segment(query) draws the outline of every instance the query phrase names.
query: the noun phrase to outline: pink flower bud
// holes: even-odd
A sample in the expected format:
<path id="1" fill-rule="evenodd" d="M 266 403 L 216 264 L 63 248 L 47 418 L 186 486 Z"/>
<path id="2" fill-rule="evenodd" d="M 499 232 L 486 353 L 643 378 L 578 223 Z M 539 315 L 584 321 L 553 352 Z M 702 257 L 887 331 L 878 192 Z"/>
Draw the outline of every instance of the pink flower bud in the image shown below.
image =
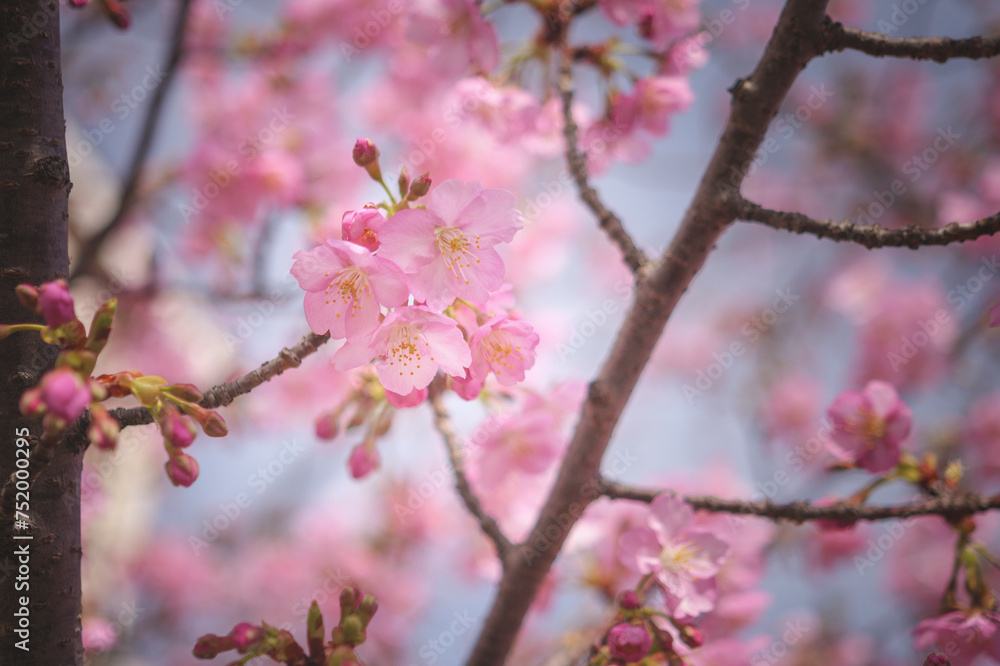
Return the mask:
<path id="1" fill-rule="evenodd" d="M 199 467 L 195 459 L 188 455 L 183 453 L 177 453 L 166 463 L 165 467 L 169 478 L 174 486 L 179 486 L 190 487 L 198 477 L 199 471 Z"/>
<path id="2" fill-rule="evenodd" d="M 185 448 L 191 445 L 196 436 L 196 429 L 194 424 L 190 418 L 185 416 L 174 410 L 168 410 L 165 416 L 160 424 L 160 428 L 165 440 L 173 446 L 179 448 Z"/>
<path id="3" fill-rule="evenodd" d="M 317 437 L 321 439 L 328 440 L 334 439 L 339 434 L 338 419 L 338 414 L 335 412 L 327 412 L 318 417 L 315 424 L 315 432 Z"/>
<path id="4" fill-rule="evenodd" d="M 364 442 L 354 447 L 352 451 L 349 460 L 349 467 L 352 477 L 356 479 L 360 479 L 365 477 L 377 468 L 379 464 L 379 454 L 373 446 L 370 451 Z"/>
<path id="5" fill-rule="evenodd" d="M 947 657 L 941 656 L 937 654 L 931 654 L 924 660 L 923 666 L 951 666 L 951 661 Z"/>
<path id="6" fill-rule="evenodd" d="M 57 327 L 76 318 L 72 296 L 69 292 L 67 283 L 64 278 L 41 285 L 38 292 L 38 303 L 39 309 L 48 326 Z"/>
<path id="7" fill-rule="evenodd" d="M 618 601 L 620 607 L 627 610 L 635 610 L 641 607 L 641 603 L 636 592 L 632 590 L 626 590 L 619 594 Z"/>
<path id="8" fill-rule="evenodd" d="M 257 643 L 263 638 L 264 634 L 263 629 L 246 622 L 241 622 L 234 627 L 229 635 L 234 646 L 239 650 L 243 650 Z"/>
<path id="9" fill-rule="evenodd" d="M 696 628 L 689 626 L 679 627 L 681 638 L 684 643 L 693 649 L 695 649 L 702 646 L 704 642 L 703 634 Z"/>
<path id="10" fill-rule="evenodd" d="M 427 194 L 433 182 L 426 171 L 424 174 L 419 177 L 411 184 L 407 198 L 412 201 Z"/>
<path id="11" fill-rule="evenodd" d="M 652 644 L 652 638 L 645 627 L 621 622 L 610 629 L 607 638 L 607 643 L 613 657 L 628 662 L 633 662 L 643 658 L 648 652 Z"/>
<path id="12" fill-rule="evenodd" d="M 100 449 L 105 450 L 111 450 L 116 447 L 118 436 L 120 432 L 120 427 L 117 421 L 109 415 L 105 408 L 99 404 L 93 404 L 91 411 L 92 420 L 88 432 L 88 437 L 91 442 Z"/>
<path id="13" fill-rule="evenodd" d="M 196 658 L 203 659 L 213 659 L 220 653 L 235 648 L 229 637 L 222 637 L 212 634 L 206 634 L 197 639 L 196 645 L 193 650 L 193 654 Z"/>
<path id="14" fill-rule="evenodd" d="M 116 0 L 104 0 L 106 10 L 113 23 L 120 29 L 127 29 L 131 23 L 131 17 L 129 12 Z"/>
<path id="15" fill-rule="evenodd" d="M 375 145 L 371 140 L 364 138 L 358 138 L 353 149 L 353 157 L 354 161 L 358 166 L 367 167 L 377 161 L 380 155 L 379 151 Z"/>
<path id="16" fill-rule="evenodd" d="M 83 413 L 92 399 L 91 391 L 79 375 L 68 368 L 58 368 L 44 375 L 40 386 L 41 392 L 41 401 L 48 412 L 54 416 L 67 422 L 71 422 Z"/>
<path id="17" fill-rule="evenodd" d="M 37 290 L 34 286 L 27 284 L 22 284 L 15 288 L 16 294 L 20 302 L 25 308 L 34 312 L 38 312 L 38 302 L 39 294 Z"/>
<path id="18" fill-rule="evenodd" d="M 74 7 L 85 7 L 89 0 L 69 0 L 69 4 Z"/>

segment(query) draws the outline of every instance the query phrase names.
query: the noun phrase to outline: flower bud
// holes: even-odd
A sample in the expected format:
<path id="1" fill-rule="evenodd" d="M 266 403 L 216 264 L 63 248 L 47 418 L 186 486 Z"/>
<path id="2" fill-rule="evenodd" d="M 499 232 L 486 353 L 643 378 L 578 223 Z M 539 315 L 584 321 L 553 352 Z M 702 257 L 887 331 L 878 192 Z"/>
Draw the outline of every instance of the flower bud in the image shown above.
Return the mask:
<path id="1" fill-rule="evenodd" d="M 16 286 L 15 291 L 19 301 L 25 308 L 34 312 L 39 312 L 39 303 L 38 305 L 39 293 L 32 285 L 26 284 Z"/>
<path id="2" fill-rule="evenodd" d="M 363 597 L 358 607 L 357 614 L 365 627 L 367 627 L 378 608 L 378 603 L 374 595 L 369 594 Z"/>
<path id="3" fill-rule="evenodd" d="M 73 299 L 69 292 L 66 280 L 60 279 L 41 285 L 38 291 L 38 307 L 48 326 L 57 327 L 76 318 Z"/>
<path id="4" fill-rule="evenodd" d="M 174 409 L 168 409 L 165 416 L 160 423 L 160 428 L 165 440 L 173 446 L 179 448 L 185 448 L 191 445 L 196 436 L 196 428 L 190 418 L 183 415 Z"/>
<path id="5" fill-rule="evenodd" d="M 947 657 L 939 655 L 935 653 L 935 654 L 928 655 L 923 664 L 923 666 L 951 666 L 951 661 Z"/>
<path id="6" fill-rule="evenodd" d="M 691 626 L 685 625 L 678 628 L 680 632 L 682 641 L 687 645 L 693 649 L 695 649 L 702 646 L 704 642 L 703 634 L 697 629 Z"/>
<path id="7" fill-rule="evenodd" d="M 163 393 L 167 394 L 182 401 L 195 403 L 199 403 L 204 397 L 203 393 L 195 386 L 191 384 L 172 384 L 161 389 Z"/>
<path id="8" fill-rule="evenodd" d="M 353 478 L 358 479 L 364 478 L 378 467 L 380 461 L 378 452 L 373 446 L 369 449 L 365 442 L 354 447 L 352 451 L 348 462 L 350 471 Z"/>
<path id="9" fill-rule="evenodd" d="M 644 657 L 648 652 L 652 644 L 652 638 L 645 627 L 626 623 L 620 623 L 611 628 L 608 633 L 607 641 L 612 657 L 627 662 L 635 662 Z"/>
<path id="10" fill-rule="evenodd" d="M 233 644 L 241 652 L 258 643 L 264 636 L 263 629 L 246 622 L 241 622 L 236 625 L 229 634 Z"/>
<path id="11" fill-rule="evenodd" d="M 619 594 L 618 601 L 620 607 L 626 610 L 635 610 L 641 607 L 641 602 L 636 592 L 632 590 L 626 590 Z"/>
<path id="12" fill-rule="evenodd" d="M 365 642 L 366 638 L 366 632 L 363 624 L 360 618 L 356 615 L 349 615 L 341 619 L 340 625 L 344 642 L 351 646 L 356 646 Z"/>
<path id="13" fill-rule="evenodd" d="M 342 617 L 352 613 L 356 610 L 358 604 L 358 600 L 361 595 L 360 590 L 354 585 L 348 585 L 343 588 L 340 594 L 339 601 Z"/>
<path id="14" fill-rule="evenodd" d="M 425 172 L 425 173 L 412 182 L 407 197 L 408 201 L 413 201 L 427 194 L 433 182 L 429 176 L 429 172 Z"/>
<path id="15" fill-rule="evenodd" d="M 328 440 L 334 439 L 339 434 L 338 422 L 338 414 L 334 412 L 326 412 L 318 417 L 315 424 L 315 432 L 317 437 L 321 439 Z"/>
<path id="16" fill-rule="evenodd" d="M 71 422 L 83 413 L 93 398 L 90 389 L 78 374 L 67 368 L 57 368 L 44 376 L 40 385 L 40 398 L 47 412 L 66 422 Z"/>
<path id="17" fill-rule="evenodd" d="M 129 12 L 116 0 L 104 0 L 106 10 L 113 23 L 120 29 L 127 29 L 131 23 L 131 17 Z"/>
<path id="18" fill-rule="evenodd" d="M 91 443 L 101 450 L 112 450 L 116 447 L 118 436 L 120 433 L 120 427 L 117 421 L 109 415 L 107 411 L 102 405 L 96 404 L 91 406 L 91 423 L 88 429 L 88 437 Z"/>
<path id="19" fill-rule="evenodd" d="M 353 149 L 353 158 L 355 163 L 361 167 L 366 167 L 378 160 L 380 153 L 374 143 L 370 139 L 362 138 L 357 139 Z"/>
<path id="20" fill-rule="evenodd" d="M 190 487 L 198 477 L 199 471 L 199 467 L 195 459 L 188 455 L 183 453 L 177 453 L 166 463 L 165 467 L 169 478 L 174 486 L 179 486 Z"/>
<path id="21" fill-rule="evenodd" d="M 403 166 L 398 177 L 398 184 L 400 196 L 405 199 L 409 191 L 410 181 L 410 177 L 405 166 Z"/>
<path id="22" fill-rule="evenodd" d="M 193 650 L 193 655 L 199 659 L 214 659 L 219 653 L 230 650 L 234 648 L 232 641 L 228 636 L 222 637 L 212 634 L 206 634 L 197 639 L 196 645 Z"/>
<path id="23" fill-rule="evenodd" d="M 378 182 L 382 182 L 382 176 L 378 160 L 380 154 L 374 143 L 368 139 L 358 139 L 355 144 L 353 151 L 353 159 L 358 166 L 365 168 L 371 178 Z"/>

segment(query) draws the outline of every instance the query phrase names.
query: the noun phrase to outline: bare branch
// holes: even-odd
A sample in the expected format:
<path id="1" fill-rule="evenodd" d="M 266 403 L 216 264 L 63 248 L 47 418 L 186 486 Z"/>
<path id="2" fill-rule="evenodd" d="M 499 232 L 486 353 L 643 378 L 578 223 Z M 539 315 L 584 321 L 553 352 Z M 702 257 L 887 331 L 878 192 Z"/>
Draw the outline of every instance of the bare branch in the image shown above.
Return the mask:
<path id="1" fill-rule="evenodd" d="M 838 22 L 833 22 L 828 18 L 828 22 L 825 26 L 826 52 L 837 52 L 849 49 L 854 50 L 878 57 L 895 57 L 919 60 L 932 60 L 942 63 L 954 58 L 978 59 L 995 57 L 1000 54 L 1000 37 L 987 37 L 977 36 L 965 39 L 956 39 L 941 37 L 890 38 L 883 34 L 846 28 Z"/>
<path id="2" fill-rule="evenodd" d="M 844 502 L 828 506 L 819 506 L 803 501 L 781 504 L 776 504 L 769 501 L 749 501 L 721 499 L 713 496 L 679 496 L 693 508 L 713 512 L 755 516 L 776 521 L 787 521 L 798 524 L 818 520 L 852 523 L 863 520 L 872 521 L 934 515 L 939 516 L 949 521 L 956 521 L 967 516 L 1000 508 L 1000 496 L 986 498 L 971 494 L 959 496 L 947 496 L 919 501 L 896 506 L 869 506 Z M 650 502 L 658 495 L 668 491 L 637 488 L 614 482 L 603 480 L 601 484 L 603 494 L 609 498 Z"/>
<path id="3" fill-rule="evenodd" d="M 572 101 L 573 95 L 570 59 L 568 53 L 564 51 L 562 56 L 559 81 L 559 89 L 562 100 L 564 128 L 564 137 L 566 144 L 566 155 L 568 167 L 580 191 L 580 197 L 597 217 L 600 226 L 621 251 L 625 262 L 636 275 L 646 263 L 647 258 L 625 229 L 620 219 L 604 205 L 598 194 L 589 183 L 585 156 L 580 153 L 578 141 L 578 127 L 572 116 Z"/>
<path id="4" fill-rule="evenodd" d="M 311 333 L 303 337 L 301 341 L 293 347 L 281 349 L 277 357 L 264 363 L 256 369 L 229 382 L 218 385 L 204 393 L 204 397 L 200 404 L 208 410 L 228 405 L 234 401 L 237 397 L 248 393 L 257 387 L 291 368 L 298 367 L 304 358 L 312 354 L 323 344 L 329 340 L 329 334 L 318 335 Z M 109 414 L 117 420 L 121 427 L 149 424 L 153 422 L 153 417 L 145 407 L 110 409 Z M 67 446 L 85 448 L 87 444 L 86 431 L 90 422 L 89 410 L 69 428 L 64 438 Z"/>
<path id="5" fill-rule="evenodd" d="M 70 279 L 80 274 L 95 272 L 95 263 L 100 249 L 109 236 L 123 224 L 135 200 L 143 169 L 149 153 L 167 96 L 173 82 L 183 55 L 183 43 L 185 30 L 192 0 L 181 0 L 171 36 L 170 51 L 164 70 L 163 79 L 156 88 L 152 97 L 149 110 L 144 122 L 136 148 L 129 166 L 117 208 L 111 219 L 82 245 L 71 267 Z"/>
<path id="6" fill-rule="evenodd" d="M 797 212 L 776 211 L 764 208 L 753 202 L 742 200 L 738 205 L 740 219 L 759 223 L 800 234 L 808 233 L 821 238 L 828 238 L 838 242 L 852 242 L 870 249 L 881 247 L 905 247 L 916 249 L 923 246 L 942 245 L 971 241 L 1000 231 L 1000 213 L 974 222 L 964 223 L 953 222 L 943 227 L 929 228 L 910 226 L 897 229 L 889 229 L 876 225 L 859 225 L 849 221 L 817 220 Z"/>
<path id="7" fill-rule="evenodd" d="M 484 534 L 493 542 L 500 560 L 506 566 L 507 556 L 513 546 L 495 520 L 485 512 L 479 499 L 472 489 L 464 470 L 464 460 L 466 453 L 459 443 L 449 415 L 443 403 L 442 395 L 443 383 L 439 377 L 432 382 L 429 392 L 429 400 L 433 410 L 435 427 L 441 435 L 446 445 L 450 463 L 454 473 L 456 490 L 469 512 L 477 521 Z"/>

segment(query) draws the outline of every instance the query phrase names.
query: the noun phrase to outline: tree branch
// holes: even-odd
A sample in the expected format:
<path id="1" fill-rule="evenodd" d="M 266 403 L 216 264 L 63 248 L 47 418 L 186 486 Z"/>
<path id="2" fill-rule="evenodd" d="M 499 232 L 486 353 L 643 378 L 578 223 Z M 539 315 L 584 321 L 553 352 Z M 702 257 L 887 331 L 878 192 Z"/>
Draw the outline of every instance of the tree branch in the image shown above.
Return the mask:
<path id="1" fill-rule="evenodd" d="M 175 78 L 183 53 L 184 34 L 192 0 L 181 0 L 173 28 L 170 49 L 162 80 L 155 90 L 151 99 L 149 112 L 146 116 L 139 140 L 129 166 L 118 206 L 114 214 L 104 227 L 87 239 L 81 247 L 71 267 L 70 280 L 82 273 L 94 273 L 98 253 L 106 239 L 123 224 L 135 200 L 143 168 L 151 148 L 167 95 Z"/>
<path id="2" fill-rule="evenodd" d="M 971 241 L 1000 231 L 1000 213 L 977 221 L 964 224 L 953 222 L 943 227 L 929 228 L 910 226 L 898 229 L 889 229 L 876 225 L 859 225 L 849 221 L 817 220 L 797 212 L 774 211 L 742 198 L 738 205 L 740 219 L 760 223 L 776 229 L 781 229 L 800 234 L 808 233 L 821 238 L 828 238 L 838 242 L 852 242 L 870 249 L 881 247 L 908 247 L 915 250 L 923 246 L 942 245 Z"/>
<path id="3" fill-rule="evenodd" d="M 493 542 L 500 560 L 506 568 L 507 557 L 513 546 L 494 519 L 485 512 L 479 499 L 472 489 L 464 470 L 464 460 L 466 452 L 460 446 L 449 415 L 443 403 L 442 395 L 443 383 L 442 378 L 438 377 L 432 382 L 429 392 L 429 400 L 433 410 L 435 426 L 446 444 L 449 460 L 454 473 L 456 490 L 469 512 L 477 521 L 484 534 Z"/>
<path id="4" fill-rule="evenodd" d="M 895 57 L 919 60 L 932 60 L 941 63 L 954 58 L 964 58 L 975 59 L 995 57 L 1000 54 L 1000 37 L 987 37 L 977 36 L 965 39 L 955 39 L 943 37 L 932 37 L 890 38 L 883 34 L 846 28 L 838 22 L 834 22 L 828 17 L 825 26 L 826 52 L 837 52 L 850 49 L 878 57 Z"/>
<path id="5" fill-rule="evenodd" d="M 692 508 L 712 512 L 754 516 L 799 524 L 816 520 L 828 520 L 837 522 L 852 523 L 862 520 L 873 521 L 891 519 L 900 519 L 916 516 L 936 515 L 953 522 L 970 515 L 1000 508 L 1000 495 L 986 498 L 971 494 L 958 496 L 947 496 L 919 501 L 897 506 L 869 506 L 844 502 L 828 506 L 817 506 L 805 501 L 777 504 L 767 501 L 726 500 L 711 496 L 681 496 Z M 621 499 L 650 502 L 658 495 L 666 491 L 637 488 L 602 479 L 601 484 L 603 494 L 612 499 Z"/>
<path id="6" fill-rule="evenodd" d="M 475 666 L 500 666 L 507 658 L 527 612 L 570 531 L 590 503 L 601 494 L 597 488 L 602 457 L 629 398 L 674 308 L 726 228 L 736 219 L 738 201 L 734 198 L 769 126 L 799 72 L 821 51 L 826 0 L 788 0 L 758 65 L 749 77 L 732 86 L 733 99 L 730 117 L 693 199 L 670 245 L 659 261 L 647 263 L 638 273 L 634 301 L 596 379 L 592 383 L 556 479 L 538 519 L 525 542 L 514 547 L 501 580 L 489 614 L 467 664 Z M 573 150 L 576 142 L 568 141 L 567 151 Z"/>
<path id="7" fill-rule="evenodd" d="M 566 142 L 566 156 L 568 167 L 579 189 L 581 198 L 597 217 L 600 226 L 621 251 L 625 262 L 634 274 L 638 273 L 648 260 L 644 253 L 635 243 L 624 227 L 620 219 L 604 205 L 598 194 L 589 183 L 585 156 L 580 153 L 578 141 L 578 127 L 572 116 L 572 103 L 573 93 L 570 60 L 567 54 L 562 53 L 559 81 L 559 90 L 562 101 L 564 128 L 564 138 Z"/>
<path id="8" fill-rule="evenodd" d="M 264 363 L 256 369 L 226 383 L 218 385 L 206 392 L 200 405 L 208 409 L 213 409 L 229 405 L 239 396 L 246 394 L 262 384 L 290 369 L 300 366 L 303 359 L 312 354 L 323 344 L 329 340 L 329 334 L 319 335 L 310 332 L 297 344 L 290 348 L 283 348 L 275 358 Z M 116 419 L 121 427 L 149 424 L 153 422 L 153 417 L 145 407 L 109 409 L 109 414 Z M 90 422 L 89 410 L 69 428 L 63 440 L 68 446 L 86 448 L 87 442 L 86 431 Z"/>

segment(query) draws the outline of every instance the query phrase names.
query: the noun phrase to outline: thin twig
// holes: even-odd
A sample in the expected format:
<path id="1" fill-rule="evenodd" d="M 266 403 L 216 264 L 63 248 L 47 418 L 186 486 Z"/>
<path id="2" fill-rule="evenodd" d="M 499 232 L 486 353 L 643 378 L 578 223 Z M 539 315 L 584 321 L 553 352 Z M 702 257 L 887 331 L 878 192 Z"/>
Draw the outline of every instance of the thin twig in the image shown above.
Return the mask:
<path id="1" fill-rule="evenodd" d="M 897 57 L 918 60 L 933 60 L 940 63 L 956 58 L 978 59 L 1000 56 L 1000 37 L 988 37 L 976 36 L 965 39 L 955 39 L 943 37 L 926 37 L 892 38 L 880 33 L 868 32 L 845 27 L 838 22 L 834 22 L 828 17 L 825 27 L 826 52 L 837 52 L 850 49 L 878 57 Z"/>
<path id="2" fill-rule="evenodd" d="M 563 112 L 565 148 L 568 167 L 580 191 L 580 197 L 597 217 L 600 226 L 621 251 L 625 262 L 636 275 L 646 263 L 647 258 L 625 229 L 620 219 L 604 205 L 598 194 L 589 183 L 585 156 L 580 153 L 578 142 L 578 127 L 572 116 L 572 104 L 573 94 L 570 61 L 568 54 L 565 49 L 562 54 L 559 82 L 559 90 L 562 101 Z"/>
<path id="3" fill-rule="evenodd" d="M 847 220 L 816 220 L 798 212 L 777 211 L 764 208 L 753 202 L 743 199 L 738 203 L 739 219 L 764 224 L 773 228 L 785 230 L 800 234 L 806 233 L 840 242 L 852 242 L 870 249 L 881 247 L 905 247 L 916 249 L 923 246 L 942 245 L 971 241 L 1000 231 L 1000 213 L 969 223 L 953 222 L 943 227 L 929 228 L 910 226 L 897 229 L 890 229 L 875 225 L 859 225 Z"/>
<path id="4" fill-rule="evenodd" d="M 226 383 L 218 385 L 204 393 L 203 400 L 199 403 L 208 410 L 228 405 L 241 395 L 247 394 L 255 388 L 288 370 L 299 366 L 304 358 L 312 354 L 323 344 L 329 340 L 329 334 L 320 335 L 310 332 L 297 344 L 290 348 L 283 348 L 275 358 L 264 363 L 256 369 Z M 149 424 L 153 422 L 153 417 L 145 407 L 109 409 L 109 414 L 116 419 L 121 427 Z M 89 410 L 75 422 L 67 432 L 63 440 L 69 446 L 87 447 L 86 431 L 90 422 Z"/>
<path id="5" fill-rule="evenodd" d="M 895 506 L 871 506 L 844 502 L 827 506 L 819 506 L 803 501 L 781 504 L 764 501 L 750 501 L 722 499 L 711 496 L 681 496 L 692 508 L 713 512 L 755 516 L 778 521 L 787 521 L 798 524 L 818 520 L 851 523 L 862 520 L 871 521 L 907 518 L 917 516 L 936 515 L 953 522 L 970 515 L 1000 508 L 1000 496 L 988 497 L 967 494 L 960 496 L 946 496 Z M 602 493 L 609 498 L 651 502 L 657 495 L 669 491 L 638 488 L 614 482 L 603 480 L 601 484 Z"/>
<path id="6" fill-rule="evenodd" d="M 448 413 L 443 403 L 442 394 L 443 384 L 440 377 L 430 385 L 429 398 L 433 411 L 435 427 L 441 435 L 447 449 L 450 463 L 454 473 L 456 489 L 467 509 L 477 521 L 484 534 L 493 542 L 500 560 L 506 566 L 507 556 L 513 546 L 495 520 L 485 512 L 479 499 L 472 489 L 464 470 L 464 459 L 466 454 L 459 443 Z"/>
<path id="7" fill-rule="evenodd" d="M 145 119 L 136 148 L 129 166 L 117 208 L 111 219 L 82 245 L 72 265 L 70 275 L 71 279 L 82 273 L 94 272 L 97 255 L 106 239 L 123 224 L 135 201 L 141 176 L 161 117 L 167 95 L 174 80 L 182 58 L 185 29 L 192 0 L 181 0 L 171 36 L 170 49 L 162 80 L 156 88 L 151 99 L 149 111 Z"/>

